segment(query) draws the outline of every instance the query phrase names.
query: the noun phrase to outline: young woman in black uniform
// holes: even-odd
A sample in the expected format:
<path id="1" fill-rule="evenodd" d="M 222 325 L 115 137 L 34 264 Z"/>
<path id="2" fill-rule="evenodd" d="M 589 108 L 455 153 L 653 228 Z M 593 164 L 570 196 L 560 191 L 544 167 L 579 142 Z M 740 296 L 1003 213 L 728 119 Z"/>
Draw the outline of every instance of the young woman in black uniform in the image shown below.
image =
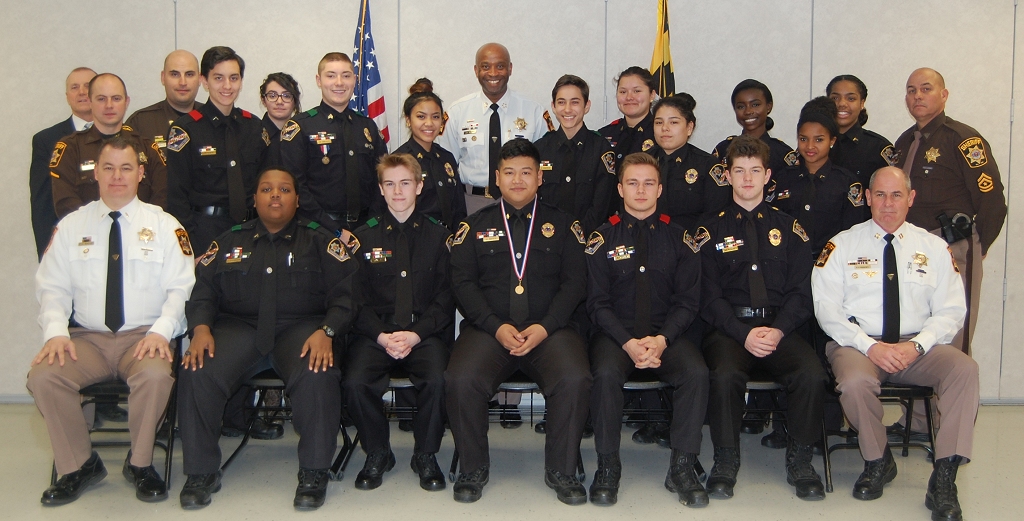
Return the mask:
<path id="1" fill-rule="evenodd" d="M 760 139 L 770 146 L 769 168 L 774 172 L 779 172 L 787 166 L 794 166 L 800 161 L 797 152 L 782 140 L 770 136 L 768 132 L 774 127 L 774 122 L 770 116 L 773 106 L 773 95 L 766 85 L 759 81 L 751 79 L 746 79 L 737 84 L 732 93 L 731 102 L 737 121 L 742 127 L 742 134 Z M 730 136 L 716 146 L 712 154 L 724 163 L 725 152 L 734 136 Z M 772 183 L 770 181 L 766 189 L 766 195 Z"/>
<path id="2" fill-rule="evenodd" d="M 627 155 L 637 152 L 648 152 L 654 145 L 653 116 L 650 110 L 656 94 L 656 84 L 654 78 L 647 69 L 637 66 L 632 66 L 621 72 L 616 81 L 616 100 L 618 108 L 623 116 L 597 131 L 609 141 L 616 153 L 616 161 L 620 161 Z"/>
<path id="3" fill-rule="evenodd" d="M 834 164 L 844 167 L 856 176 L 863 186 L 867 187 L 871 174 L 880 168 L 893 165 L 895 158 L 895 151 L 891 142 L 883 136 L 862 127 L 868 120 L 868 115 L 865 105 L 868 91 L 866 85 L 854 75 L 838 75 L 827 84 L 826 94 L 835 103 L 837 110 L 836 121 L 839 133 L 830 157 Z"/>

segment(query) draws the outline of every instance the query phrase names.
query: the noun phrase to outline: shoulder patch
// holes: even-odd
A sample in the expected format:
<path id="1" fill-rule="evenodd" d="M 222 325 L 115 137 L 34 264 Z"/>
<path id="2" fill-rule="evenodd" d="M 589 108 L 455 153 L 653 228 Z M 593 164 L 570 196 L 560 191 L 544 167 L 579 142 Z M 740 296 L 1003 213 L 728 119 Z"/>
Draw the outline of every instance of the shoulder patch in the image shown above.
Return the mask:
<path id="1" fill-rule="evenodd" d="M 459 227 L 453 237 L 452 241 L 452 245 L 459 245 L 463 243 L 468 234 L 470 230 L 470 225 L 465 222 L 461 222 Z"/>
<path id="2" fill-rule="evenodd" d="M 359 239 L 355 235 L 350 232 L 350 236 L 349 240 L 346 245 L 350 253 L 354 254 L 358 251 L 361 245 Z"/>
<path id="3" fill-rule="evenodd" d="M 947 252 L 948 250 L 950 255 L 952 266 L 953 268 L 956 273 L 960 273 L 960 271 L 956 262 L 955 257 L 950 247 L 948 245 L 947 248 Z"/>
<path id="4" fill-rule="evenodd" d="M 614 152 L 608 151 L 601 155 L 601 160 L 605 168 L 609 174 L 616 174 L 615 156 Z"/>
<path id="5" fill-rule="evenodd" d="M 126 124 L 122 124 L 122 131 L 133 132 L 135 132 L 134 131 L 132 127 Z"/>
<path id="6" fill-rule="evenodd" d="M 543 114 L 543 118 L 545 121 L 549 132 L 556 130 L 556 128 L 553 122 L 549 111 L 545 111 Z"/>
<path id="7" fill-rule="evenodd" d="M 166 166 L 166 157 L 162 150 L 156 142 L 152 142 L 150 147 L 154 152 L 163 165 Z"/>
<path id="8" fill-rule="evenodd" d="M 328 243 L 327 250 L 329 254 L 340 262 L 345 262 L 351 258 L 349 254 L 342 245 L 340 239 L 334 238 Z"/>
<path id="9" fill-rule="evenodd" d="M 262 128 L 262 134 L 261 136 L 266 146 L 270 146 L 271 142 L 269 134 L 266 128 L 264 128 L 266 127 Z"/>
<path id="10" fill-rule="evenodd" d="M 50 159 L 49 166 L 51 168 L 56 168 L 59 164 L 65 150 L 67 146 L 63 141 L 58 141 L 55 146 Z"/>
<path id="11" fill-rule="evenodd" d="M 829 241 L 823 248 L 819 255 L 814 264 L 815 266 L 820 268 L 825 266 L 831 254 L 834 250 L 836 246 L 832 241 Z"/>
<path id="12" fill-rule="evenodd" d="M 803 227 L 795 220 L 794 220 L 792 229 L 795 234 L 802 239 L 803 242 L 809 242 L 809 237 Z"/>
<path id="13" fill-rule="evenodd" d="M 453 245 L 453 236 L 451 233 L 447 238 L 445 242 L 446 245 L 449 251 L 450 252 Z"/>
<path id="14" fill-rule="evenodd" d="M 180 152 L 190 140 L 188 133 L 178 126 L 172 126 L 169 131 L 166 143 L 166 148 L 174 152 Z"/>
<path id="15" fill-rule="evenodd" d="M 213 241 L 208 249 L 198 260 L 202 265 L 207 266 L 215 260 L 216 256 L 219 251 L 219 244 L 215 241 Z"/>
<path id="16" fill-rule="evenodd" d="M 304 113 L 310 117 L 316 116 L 318 114 L 318 110 L 314 107 Z"/>
<path id="17" fill-rule="evenodd" d="M 589 255 L 594 255 L 598 250 L 605 242 L 603 236 L 599 232 L 595 231 L 591 233 L 589 238 L 586 243 L 585 253 Z"/>
<path id="18" fill-rule="evenodd" d="M 710 240 L 710 233 L 705 227 L 701 226 L 695 230 L 695 234 L 691 235 L 688 230 L 684 231 L 683 242 L 695 253 L 699 253 L 702 246 Z"/>
<path id="19" fill-rule="evenodd" d="M 799 156 L 797 152 L 792 150 L 786 154 L 784 158 L 785 163 L 789 166 L 795 166 L 800 164 Z"/>
<path id="20" fill-rule="evenodd" d="M 186 229 L 181 228 L 175 229 L 175 235 L 177 236 L 178 242 L 183 254 L 187 256 L 192 256 L 193 252 Z"/>
<path id="21" fill-rule="evenodd" d="M 284 126 L 281 131 L 281 141 L 292 141 L 299 132 L 301 130 L 299 124 L 293 120 L 288 120 Z"/>
<path id="22" fill-rule="evenodd" d="M 983 142 L 980 137 L 971 137 L 961 143 L 958 148 L 971 168 L 978 168 L 987 164 L 987 157 Z"/>
<path id="23" fill-rule="evenodd" d="M 586 244 L 583 230 L 578 220 L 572 223 L 570 227 L 571 230 L 580 244 Z"/>
<path id="24" fill-rule="evenodd" d="M 721 187 L 730 185 L 725 173 L 725 169 L 722 164 L 716 164 L 710 169 L 709 174 L 714 181 L 715 181 L 716 185 Z"/>
<path id="25" fill-rule="evenodd" d="M 203 117 L 202 113 L 197 110 L 193 110 L 189 112 L 189 116 L 193 118 L 194 121 L 200 121 Z"/>
<path id="26" fill-rule="evenodd" d="M 864 192 L 861 182 L 856 182 L 850 185 L 847 197 L 854 207 L 861 207 L 865 205 Z"/>
<path id="27" fill-rule="evenodd" d="M 881 156 L 886 162 L 889 166 L 896 166 L 897 161 L 898 157 L 893 145 L 888 145 L 882 149 L 880 153 Z"/>
<path id="28" fill-rule="evenodd" d="M 438 135 L 443 135 L 445 129 L 448 121 L 449 120 L 449 116 L 447 112 L 445 111 L 442 116 L 442 122 L 441 127 L 438 133 Z"/>
<path id="29" fill-rule="evenodd" d="M 984 172 L 978 177 L 977 181 L 978 187 L 980 192 L 985 193 L 991 192 L 995 186 L 993 178 Z"/>

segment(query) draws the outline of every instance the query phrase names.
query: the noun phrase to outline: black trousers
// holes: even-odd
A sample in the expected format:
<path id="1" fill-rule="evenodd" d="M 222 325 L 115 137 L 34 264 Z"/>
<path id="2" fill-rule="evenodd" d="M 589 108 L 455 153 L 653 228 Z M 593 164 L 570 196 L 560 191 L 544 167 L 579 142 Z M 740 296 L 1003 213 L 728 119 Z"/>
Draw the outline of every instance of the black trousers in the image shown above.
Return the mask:
<path id="1" fill-rule="evenodd" d="M 744 407 L 743 397 L 752 371 L 763 371 L 783 385 L 787 394 L 788 404 L 786 417 L 789 434 L 800 444 L 811 444 L 820 439 L 822 411 L 827 376 L 816 354 L 803 338 L 796 334 L 784 336 L 774 353 L 758 359 L 733 338 L 713 329 L 703 342 L 703 352 L 710 374 L 710 398 L 708 406 L 711 436 L 715 447 L 739 447 L 739 433 Z"/>
<path id="2" fill-rule="evenodd" d="M 399 367 L 404 368 L 416 390 L 415 397 L 417 411 L 413 418 L 414 451 L 435 453 L 439 450 L 444 431 L 444 371 L 448 362 L 449 349 L 439 337 L 428 337 L 415 346 L 406 358 L 397 360 L 388 355 L 384 348 L 369 338 L 361 335 L 352 335 L 352 340 L 347 348 L 345 374 L 343 381 L 344 394 L 349 413 L 359 433 L 363 449 L 368 453 L 374 450 L 389 446 L 389 424 L 382 407 L 382 395 L 386 392 L 392 370 Z"/>
<path id="3" fill-rule="evenodd" d="M 689 340 L 682 336 L 669 345 L 662 355 L 660 368 L 636 369 L 634 363 L 625 350 L 606 334 L 598 333 L 591 340 L 590 359 L 593 382 L 591 397 L 591 417 L 594 425 L 596 450 L 600 455 L 619 451 L 624 400 L 622 387 L 630 375 L 647 373 L 672 386 L 672 419 L 670 427 L 670 442 L 673 449 L 699 454 L 702 436 L 701 432 L 708 402 L 709 386 L 709 371 L 700 352 Z"/>
<path id="4" fill-rule="evenodd" d="M 258 372 L 266 358 L 286 383 L 285 393 L 291 398 L 294 428 L 299 435 L 298 456 L 300 468 L 325 469 L 331 466 L 337 444 L 341 412 L 340 370 L 335 366 L 315 373 L 308 368 L 308 357 L 299 358 L 303 344 L 320 325 L 323 317 L 312 317 L 277 328 L 274 350 L 266 357 L 255 348 L 256 326 L 234 317 L 220 317 L 211 328 L 215 343 L 215 356 L 205 358 L 203 369 L 179 371 L 179 417 L 184 453 L 184 473 L 189 474 L 204 474 L 216 472 L 220 468 L 221 454 L 218 442 L 225 403 L 246 379 Z"/>
<path id="5" fill-rule="evenodd" d="M 550 333 L 549 337 L 524 356 L 513 356 L 491 335 L 463 321 L 460 335 L 456 341 L 445 375 L 446 406 L 455 444 L 460 455 L 462 472 L 471 472 L 489 463 L 488 432 L 488 402 L 502 382 L 518 370 L 536 381 L 544 394 L 547 407 L 547 432 L 545 442 L 545 468 L 569 475 L 575 473 L 584 424 L 587 418 L 592 379 L 584 340 L 572 328 L 564 328 Z"/>

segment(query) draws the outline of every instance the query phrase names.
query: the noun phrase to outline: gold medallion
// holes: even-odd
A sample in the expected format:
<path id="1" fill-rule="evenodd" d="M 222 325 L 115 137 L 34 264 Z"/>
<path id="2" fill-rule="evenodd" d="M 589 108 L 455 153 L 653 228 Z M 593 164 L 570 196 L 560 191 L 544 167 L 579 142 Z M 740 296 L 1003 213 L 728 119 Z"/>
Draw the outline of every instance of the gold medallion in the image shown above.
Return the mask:
<path id="1" fill-rule="evenodd" d="M 321 160 L 323 164 L 326 165 L 330 163 L 330 161 L 329 157 L 325 156 Z"/>
<path id="2" fill-rule="evenodd" d="M 520 281 L 519 285 L 515 288 L 515 293 L 519 295 L 521 295 L 525 292 L 525 288 L 522 286 L 522 282 Z"/>

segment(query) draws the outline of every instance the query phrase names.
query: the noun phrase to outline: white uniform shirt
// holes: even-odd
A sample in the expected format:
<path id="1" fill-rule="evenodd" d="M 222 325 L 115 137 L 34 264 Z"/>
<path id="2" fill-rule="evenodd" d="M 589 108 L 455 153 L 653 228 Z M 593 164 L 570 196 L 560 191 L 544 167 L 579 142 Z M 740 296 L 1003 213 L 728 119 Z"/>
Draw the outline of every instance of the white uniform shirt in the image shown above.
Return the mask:
<path id="1" fill-rule="evenodd" d="M 882 332 L 883 311 L 882 304 L 883 254 L 886 232 L 872 219 L 836 235 L 826 246 L 813 269 L 811 281 L 815 315 L 824 332 L 841 345 L 854 347 L 866 354 Z M 894 234 L 893 243 L 898 267 L 901 335 L 914 335 L 911 340 L 919 342 L 926 351 L 938 343 L 948 344 L 962 326 L 966 311 L 964 286 L 945 241 L 910 223 L 904 223 Z"/>
<path id="2" fill-rule="evenodd" d="M 443 133 L 437 140 L 438 144 L 451 152 L 459 163 L 459 173 L 463 183 L 478 187 L 488 187 L 489 171 L 489 140 L 491 109 L 492 102 L 479 90 L 456 101 L 447 110 L 448 119 Z M 544 109 L 538 104 L 523 97 L 511 90 L 507 90 L 504 96 L 497 102 L 501 128 L 501 144 L 516 138 L 526 138 L 533 143 L 548 132 L 548 127 L 543 117 Z"/>
<path id="3" fill-rule="evenodd" d="M 151 324 L 149 332 L 158 333 L 170 340 L 186 331 L 184 307 L 195 282 L 193 255 L 184 230 L 177 220 L 157 206 L 141 202 L 136 198 L 119 211 L 122 240 L 124 305 L 125 321 L 121 331 Z M 69 336 L 68 321 L 73 305 L 75 322 L 90 330 L 109 331 L 105 319 L 108 244 L 111 223 L 110 210 L 101 199 L 90 203 L 68 215 L 59 222 L 49 246 L 44 254 L 36 274 L 36 293 L 40 306 L 39 323 L 43 331 L 43 342 L 57 336 Z"/>

